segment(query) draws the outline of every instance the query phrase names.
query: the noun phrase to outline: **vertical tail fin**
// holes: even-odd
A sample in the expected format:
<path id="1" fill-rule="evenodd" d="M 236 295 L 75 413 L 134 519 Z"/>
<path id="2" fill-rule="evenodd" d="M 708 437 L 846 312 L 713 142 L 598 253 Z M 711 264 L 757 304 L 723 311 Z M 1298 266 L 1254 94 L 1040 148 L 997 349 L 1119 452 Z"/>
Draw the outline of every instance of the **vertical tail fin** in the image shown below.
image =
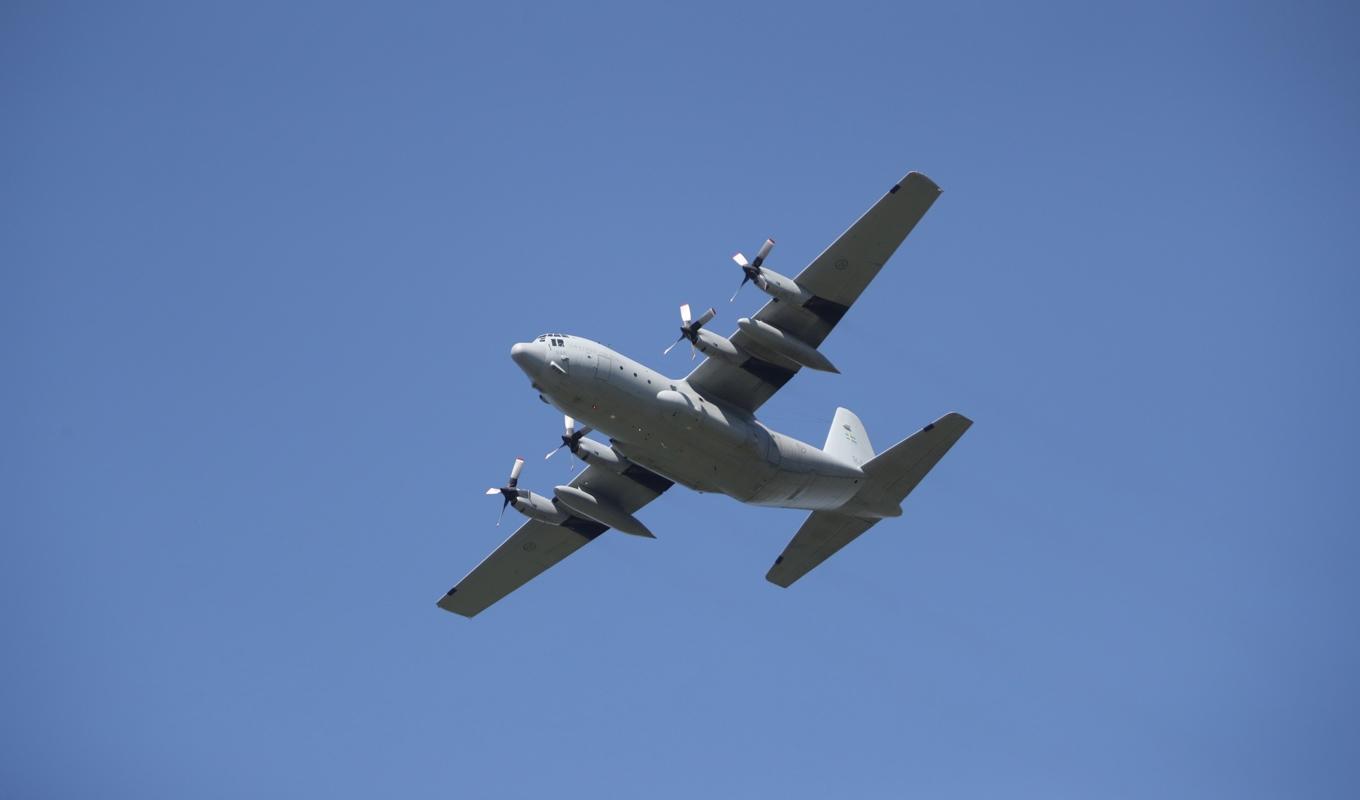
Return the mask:
<path id="1" fill-rule="evenodd" d="M 840 407 L 836 411 L 823 451 L 860 468 L 874 457 L 874 452 L 861 420 L 850 410 Z"/>

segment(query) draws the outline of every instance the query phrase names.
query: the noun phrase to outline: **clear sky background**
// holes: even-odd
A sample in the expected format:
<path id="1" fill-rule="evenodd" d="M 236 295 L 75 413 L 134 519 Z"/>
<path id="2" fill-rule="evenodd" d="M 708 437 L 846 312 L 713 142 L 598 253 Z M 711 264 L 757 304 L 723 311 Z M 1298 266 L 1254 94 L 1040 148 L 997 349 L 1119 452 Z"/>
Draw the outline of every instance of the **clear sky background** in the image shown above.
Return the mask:
<path id="1" fill-rule="evenodd" d="M 1360 793 L 1360 529 L 1355 485 L 1360 377 L 1360 73 L 1357 13 L 1349 3 L 1188 4 L 1105 5 L 387 4 L 8 3 L 0 14 L 0 494 L 0 794 L 9 797 L 609 797 L 784 796 L 1356 798 Z M 951 409 L 977 424 L 908 501 L 904 517 L 882 524 L 787 591 L 762 578 L 804 516 L 676 489 L 642 513 L 657 541 L 608 534 L 473 621 L 437 610 L 435 600 L 507 535 L 485 490 L 523 453 L 526 485 L 543 491 L 568 477 L 565 460 L 541 461 L 561 426 L 507 356 L 511 344 L 553 329 L 595 338 L 678 377 L 691 367 L 680 347 L 663 360 L 681 302 L 718 306 L 720 333 L 761 303 L 728 257 L 777 238 L 770 266 L 793 275 L 910 169 L 927 172 L 945 193 L 824 348 L 844 375 L 800 374 L 761 414 L 772 427 L 820 444 L 836 404 L 856 410 L 880 449 Z"/>

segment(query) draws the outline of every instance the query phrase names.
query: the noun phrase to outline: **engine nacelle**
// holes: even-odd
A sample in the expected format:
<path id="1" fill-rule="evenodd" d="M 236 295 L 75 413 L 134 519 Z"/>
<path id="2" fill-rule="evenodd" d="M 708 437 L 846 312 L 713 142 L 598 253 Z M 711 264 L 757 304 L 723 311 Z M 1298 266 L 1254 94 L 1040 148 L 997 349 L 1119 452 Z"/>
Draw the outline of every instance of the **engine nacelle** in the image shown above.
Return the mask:
<path id="1" fill-rule="evenodd" d="M 605 466 L 618 474 L 627 470 L 632 463 L 610 447 L 588 438 L 581 438 L 574 452 L 576 456 L 588 464 Z"/>
<path id="2" fill-rule="evenodd" d="M 813 294 L 803 289 L 795 280 L 764 267 L 760 267 L 761 281 L 756 282 L 757 287 L 776 299 L 792 303 L 800 306 L 813 298 Z"/>
<path id="3" fill-rule="evenodd" d="M 738 322 L 740 329 L 761 345 L 803 366 L 822 371 L 839 373 L 838 369 L 822 354 L 815 348 L 783 330 L 762 321 L 742 317 Z"/>
<path id="4" fill-rule="evenodd" d="M 697 331 L 695 345 L 698 350 L 709 356 L 719 358 L 734 363 L 739 363 L 748 356 L 740 350 L 727 338 L 702 328 Z"/>
<path id="5" fill-rule="evenodd" d="M 556 497 L 565 506 L 576 513 L 624 533 L 652 538 L 656 538 L 641 521 L 611 503 L 601 499 L 576 487 L 561 485 L 554 488 Z"/>
<path id="6" fill-rule="evenodd" d="M 555 525 L 565 521 L 569 515 L 550 499 L 527 490 L 521 490 L 511 504 L 517 511 L 532 519 Z"/>

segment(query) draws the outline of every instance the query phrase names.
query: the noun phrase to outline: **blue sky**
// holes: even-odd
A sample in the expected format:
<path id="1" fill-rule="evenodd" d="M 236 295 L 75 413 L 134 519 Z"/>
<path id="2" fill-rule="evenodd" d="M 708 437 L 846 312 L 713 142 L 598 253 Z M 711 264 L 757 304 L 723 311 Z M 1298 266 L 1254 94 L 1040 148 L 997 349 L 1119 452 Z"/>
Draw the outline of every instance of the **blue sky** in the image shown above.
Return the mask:
<path id="1" fill-rule="evenodd" d="M 3 368 L 0 792 L 14 797 L 475 796 L 1355 797 L 1360 788 L 1360 719 L 1356 500 L 1360 90 L 1355 11 L 1343 3 L 943 5 L 112 4 L 17 3 L 0 11 L 0 357 Z M 543 490 L 567 476 L 564 461 L 541 462 L 561 424 L 507 357 L 510 344 L 552 329 L 593 337 L 676 376 L 690 368 L 680 348 L 663 360 L 680 302 L 718 306 L 720 332 L 760 303 L 727 258 L 776 237 L 771 266 L 792 275 L 909 169 L 929 173 L 945 194 L 824 348 L 843 375 L 802 374 L 762 412 L 769 425 L 818 443 L 839 403 L 857 411 L 880 449 L 950 409 L 977 423 L 905 507 L 788 591 L 762 579 L 803 516 L 675 490 L 643 513 L 656 542 L 610 534 L 471 622 L 436 610 L 434 600 L 504 537 L 485 489 L 523 453 L 526 484 Z"/>

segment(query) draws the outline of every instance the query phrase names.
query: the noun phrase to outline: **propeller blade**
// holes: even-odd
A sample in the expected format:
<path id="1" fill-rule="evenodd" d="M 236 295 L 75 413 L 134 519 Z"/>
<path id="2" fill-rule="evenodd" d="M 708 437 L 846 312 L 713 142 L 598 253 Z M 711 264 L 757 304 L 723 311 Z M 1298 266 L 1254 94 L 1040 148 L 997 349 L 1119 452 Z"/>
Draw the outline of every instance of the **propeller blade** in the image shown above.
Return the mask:
<path id="1" fill-rule="evenodd" d="M 587 435 L 594 430 L 592 426 L 586 426 L 579 431 L 578 436 L 583 437 Z"/>
<path id="2" fill-rule="evenodd" d="M 716 315 L 716 310 L 713 308 L 709 308 L 697 321 L 694 327 L 697 329 L 702 327 L 712 320 Z"/>
<path id="3" fill-rule="evenodd" d="M 500 489 L 496 488 L 490 488 L 486 490 L 485 494 L 489 496 L 495 495 L 501 493 Z"/>
<path id="4" fill-rule="evenodd" d="M 497 519 L 496 527 L 500 527 L 506 509 L 510 503 L 510 499 L 508 495 L 504 499 L 502 507 Z"/>
<path id="5" fill-rule="evenodd" d="M 685 339 L 683 335 L 674 342 L 663 351 L 663 356 L 668 355 L 671 350 L 681 341 Z"/>
<path id="6" fill-rule="evenodd" d="M 517 486 L 518 479 L 522 471 L 524 464 L 524 459 L 517 457 L 512 468 L 508 485 L 508 487 L 513 488 Z"/>
<path id="7" fill-rule="evenodd" d="M 550 459 L 553 456 L 563 447 L 565 446 L 565 442 L 547 453 L 544 458 L 546 460 Z"/>
<path id="8" fill-rule="evenodd" d="M 684 326 L 688 326 L 691 321 L 691 307 L 688 303 L 680 305 L 680 317 Z"/>
<path id="9" fill-rule="evenodd" d="M 564 435 L 569 437 L 573 434 L 573 430 L 575 426 L 575 422 L 573 418 L 568 415 L 564 415 Z"/>
<path id="10" fill-rule="evenodd" d="M 750 275 L 745 273 L 743 279 L 739 285 L 738 288 L 728 302 L 734 302 L 737 295 L 750 279 Z"/>
<path id="11" fill-rule="evenodd" d="M 732 260 L 736 262 L 741 267 L 744 269 L 751 265 L 742 252 L 738 252 L 732 256 Z"/>
<path id="12" fill-rule="evenodd" d="M 755 267 L 759 268 L 772 249 L 775 243 L 773 239 L 768 238 L 761 247 L 752 264 Z"/>

